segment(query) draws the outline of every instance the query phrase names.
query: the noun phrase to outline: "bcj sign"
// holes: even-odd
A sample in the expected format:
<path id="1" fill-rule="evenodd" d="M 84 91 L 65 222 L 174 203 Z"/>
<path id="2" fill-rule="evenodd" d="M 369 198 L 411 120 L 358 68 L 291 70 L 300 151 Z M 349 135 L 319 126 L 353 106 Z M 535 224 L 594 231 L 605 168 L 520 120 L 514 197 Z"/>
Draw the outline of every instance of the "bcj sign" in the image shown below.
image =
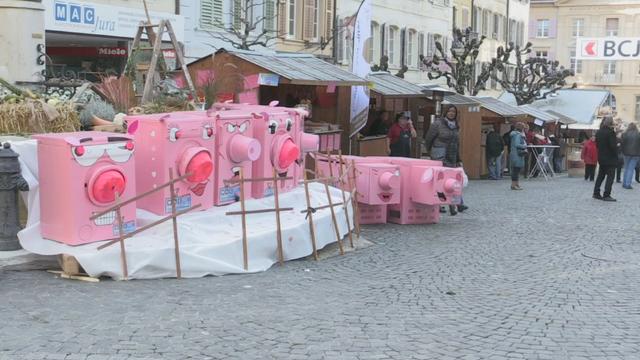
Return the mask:
<path id="1" fill-rule="evenodd" d="M 577 42 L 576 58 L 583 60 L 640 60 L 640 38 L 605 37 L 607 38 L 579 38 Z"/>

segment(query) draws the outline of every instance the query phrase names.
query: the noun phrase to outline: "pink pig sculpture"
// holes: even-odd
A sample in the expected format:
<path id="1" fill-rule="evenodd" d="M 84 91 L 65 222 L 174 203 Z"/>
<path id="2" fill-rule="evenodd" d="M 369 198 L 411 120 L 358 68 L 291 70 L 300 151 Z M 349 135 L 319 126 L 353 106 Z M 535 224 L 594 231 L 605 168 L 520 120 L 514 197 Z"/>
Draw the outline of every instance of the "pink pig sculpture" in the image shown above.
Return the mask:
<path id="1" fill-rule="evenodd" d="M 207 117 L 205 112 L 175 112 L 177 113 L 130 116 L 126 117 L 129 124 L 137 121 L 138 127 L 135 134 L 137 147 L 137 193 L 144 193 L 170 181 L 169 169 L 173 169 L 173 178 L 190 175 L 174 185 L 177 196 L 176 211 L 184 210 L 200 203 L 198 210 L 205 210 L 213 207 L 213 192 L 215 141 L 215 128 L 213 120 Z M 139 200 L 138 207 L 160 215 L 171 213 L 172 209 L 170 189 L 167 187 Z"/>
<path id="2" fill-rule="evenodd" d="M 115 211 L 110 212 L 93 220 L 90 217 L 114 205 L 118 196 L 123 202 L 136 196 L 136 175 L 134 157 L 134 142 L 131 136 L 122 134 L 102 132 L 77 132 L 73 133 L 42 134 L 33 136 L 37 141 L 41 236 L 45 238 L 70 245 L 79 245 L 116 238 L 120 233 Z M 136 203 L 132 202 L 121 208 L 123 232 L 128 233 L 136 230 Z"/>

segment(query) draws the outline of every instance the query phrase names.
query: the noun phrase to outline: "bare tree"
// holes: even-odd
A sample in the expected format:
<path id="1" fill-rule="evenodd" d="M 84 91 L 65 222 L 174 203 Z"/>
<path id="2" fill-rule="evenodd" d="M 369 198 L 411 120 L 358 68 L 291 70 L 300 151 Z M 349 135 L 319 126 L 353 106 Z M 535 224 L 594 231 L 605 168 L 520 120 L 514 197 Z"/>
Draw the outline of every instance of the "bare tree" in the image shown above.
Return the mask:
<path id="1" fill-rule="evenodd" d="M 575 75 L 572 71 L 561 66 L 558 61 L 554 61 L 544 58 L 530 57 L 532 43 L 527 43 L 524 48 L 510 43 L 506 49 L 499 47 L 497 51 L 497 57 L 493 59 L 492 65 L 500 74 L 496 73 L 493 77 L 502 87 L 506 91 L 513 95 L 518 105 L 528 104 L 538 100 L 544 99 L 561 89 L 568 87 L 567 78 Z M 575 88 L 575 83 L 569 87 Z"/>
<path id="2" fill-rule="evenodd" d="M 224 15 L 231 18 L 231 23 L 227 24 L 226 21 L 216 25 L 219 31 L 208 32 L 213 38 L 232 45 L 234 48 L 242 50 L 249 50 L 257 46 L 268 47 L 269 43 L 279 36 L 277 29 L 277 0 L 232 0 L 233 8 L 231 12 Z M 256 11 L 262 10 L 261 14 L 256 17 Z M 267 15 L 269 7 L 273 15 Z"/>
<path id="3" fill-rule="evenodd" d="M 458 29 L 454 29 L 454 38 L 451 48 L 445 49 L 440 41 L 435 41 L 436 52 L 430 59 L 420 55 L 421 63 L 427 68 L 429 80 L 445 78 L 449 87 L 453 89 L 458 93 L 463 95 L 468 94 L 474 96 L 481 90 L 487 89 L 485 86 L 490 77 L 494 64 L 483 64 L 481 72 L 474 78 L 474 71 L 477 58 L 479 54 L 479 50 L 483 43 L 485 36 L 478 38 L 470 27 L 464 30 Z"/>

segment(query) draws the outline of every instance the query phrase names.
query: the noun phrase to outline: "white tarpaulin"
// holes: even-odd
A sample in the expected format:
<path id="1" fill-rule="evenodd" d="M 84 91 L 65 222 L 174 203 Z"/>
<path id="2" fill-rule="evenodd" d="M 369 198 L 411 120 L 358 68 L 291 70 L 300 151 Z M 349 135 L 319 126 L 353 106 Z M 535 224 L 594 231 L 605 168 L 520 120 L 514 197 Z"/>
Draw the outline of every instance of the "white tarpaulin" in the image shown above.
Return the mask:
<path id="1" fill-rule="evenodd" d="M 238 211 L 240 206 L 237 204 L 186 214 L 178 218 L 178 230 L 180 242 L 181 269 L 183 277 L 197 277 L 235 273 L 244 273 L 242 244 L 241 217 L 224 215 L 230 211 Z M 42 255 L 68 254 L 74 256 L 90 276 L 106 276 L 122 279 L 120 248 L 117 244 L 99 251 L 97 247 L 105 242 L 76 246 L 70 246 L 41 238 L 39 226 L 39 197 L 36 140 L 12 141 L 12 148 L 20 154 L 23 175 L 30 185 L 30 190 L 26 196 L 29 213 L 27 227 L 18 234 L 22 247 L 30 252 Z M 172 222 L 168 221 L 126 240 L 126 250 L 129 279 L 141 279 L 176 277 L 175 256 Z M 305 218 L 306 203 L 304 189 L 300 186 L 294 191 L 280 195 L 280 207 L 294 207 L 293 211 L 281 212 L 283 248 L 285 260 L 301 258 L 312 254 L 312 246 L 308 222 Z M 265 271 L 277 261 L 277 249 L 275 213 L 247 215 L 249 272 Z M 330 209 L 326 208 L 313 213 L 318 249 L 336 241 Z M 312 207 L 319 207 L 328 203 L 323 184 L 310 184 Z M 246 210 L 274 208 L 273 197 L 246 201 Z M 347 235 L 347 225 L 343 207 L 338 205 L 335 209 L 341 236 Z M 138 227 L 151 223 L 161 217 L 138 209 Z M 342 193 L 338 189 L 330 188 L 333 203 L 342 203 Z M 349 211 L 352 225 L 352 211 Z"/>

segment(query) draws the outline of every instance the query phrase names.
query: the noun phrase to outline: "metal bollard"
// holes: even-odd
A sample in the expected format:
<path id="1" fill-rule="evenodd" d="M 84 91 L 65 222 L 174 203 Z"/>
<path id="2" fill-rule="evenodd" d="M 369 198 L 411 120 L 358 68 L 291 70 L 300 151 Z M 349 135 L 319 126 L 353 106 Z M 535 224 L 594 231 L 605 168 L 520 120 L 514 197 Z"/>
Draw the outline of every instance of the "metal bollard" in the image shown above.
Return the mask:
<path id="1" fill-rule="evenodd" d="M 8 251 L 22 249 L 16 235 L 21 228 L 19 220 L 18 195 L 18 191 L 28 191 L 29 187 L 27 182 L 21 175 L 20 165 L 18 159 L 19 155 L 12 150 L 9 142 L 2 144 L 0 151 L 0 251 Z"/>

